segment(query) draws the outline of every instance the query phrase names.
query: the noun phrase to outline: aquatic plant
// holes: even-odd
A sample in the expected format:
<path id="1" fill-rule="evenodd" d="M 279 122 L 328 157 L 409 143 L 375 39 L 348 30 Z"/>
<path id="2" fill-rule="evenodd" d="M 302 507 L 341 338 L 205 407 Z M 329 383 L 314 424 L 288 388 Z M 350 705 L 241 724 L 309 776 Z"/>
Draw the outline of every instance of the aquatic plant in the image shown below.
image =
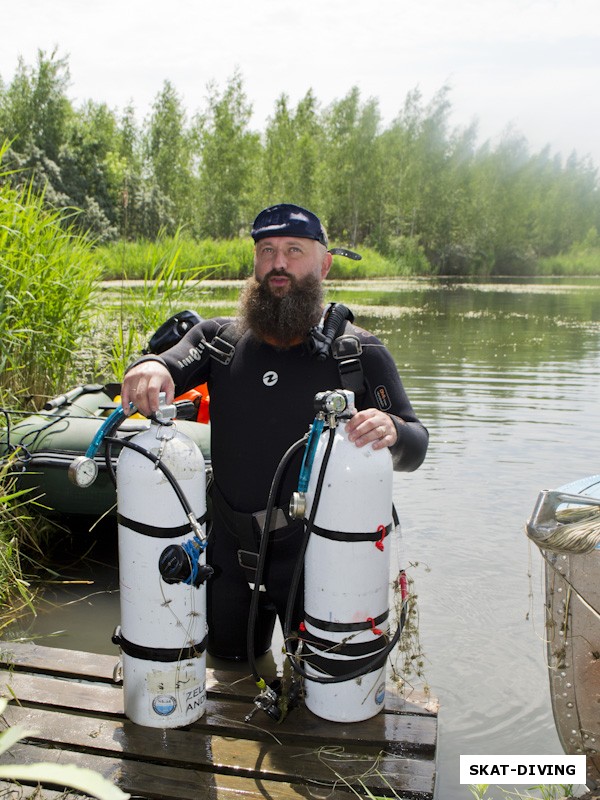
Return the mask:
<path id="1" fill-rule="evenodd" d="M 133 358 L 140 355 L 151 334 L 172 315 L 186 306 L 186 297 L 202 278 L 210 272 L 211 266 L 191 266 L 180 263 L 182 244 L 178 235 L 165 239 L 160 247 L 152 248 L 148 251 L 148 261 L 144 263 L 142 277 L 135 282 L 128 281 L 128 265 L 123 261 L 123 272 L 125 279 L 121 285 L 114 314 L 119 322 L 111 348 L 111 355 L 108 366 L 111 377 L 120 381 L 127 366 Z"/>
<path id="2" fill-rule="evenodd" d="M 0 359 L 0 400 L 3 404 L 21 402 L 30 397 L 36 407 L 42 399 L 56 393 L 75 373 L 79 346 L 88 328 L 92 304 L 91 299 L 99 272 L 90 242 L 71 228 L 67 212 L 49 210 L 42 195 L 33 192 L 31 185 L 15 189 L 1 180 L 8 174 L 0 171 L 0 337 L 2 344 Z M 0 145 L 0 165 L 7 147 Z"/>

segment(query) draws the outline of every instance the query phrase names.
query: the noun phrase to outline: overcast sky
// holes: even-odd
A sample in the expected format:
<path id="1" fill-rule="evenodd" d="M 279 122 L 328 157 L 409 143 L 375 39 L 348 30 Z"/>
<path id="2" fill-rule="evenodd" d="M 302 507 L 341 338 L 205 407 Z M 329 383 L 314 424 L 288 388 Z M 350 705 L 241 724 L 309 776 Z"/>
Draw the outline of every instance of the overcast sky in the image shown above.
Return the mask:
<path id="1" fill-rule="evenodd" d="M 480 144 L 489 138 L 494 145 L 509 127 L 526 137 L 533 153 L 550 144 L 553 153 L 590 155 L 600 167 L 600 0 L 327 0 L 60 0 L 0 0 L 3 33 L 0 48 L 0 75 L 5 85 L 11 81 L 19 56 L 33 66 L 38 48 L 68 56 L 72 82 L 69 96 L 76 106 L 88 98 L 121 110 L 131 101 L 142 119 L 167 78 L 176 87 L 190 115 L 205 106 L 207 84 L 212 80 L 222 89 L 237 68 L 241 71 L 247 96 L 254 109 L 252 128 L 262 131 L 279 95 L 286 92 L 294 104 L 311 88 L 323 106 L 342 97 L 356 84 L 363 100 L 376 96 L 385 122 L 390 122 L 401 108 L 407 93 L 418 87 L 427 101 L 445 84 L 451 86 L 452 127 L 464 127 L 477 120 Z"/>

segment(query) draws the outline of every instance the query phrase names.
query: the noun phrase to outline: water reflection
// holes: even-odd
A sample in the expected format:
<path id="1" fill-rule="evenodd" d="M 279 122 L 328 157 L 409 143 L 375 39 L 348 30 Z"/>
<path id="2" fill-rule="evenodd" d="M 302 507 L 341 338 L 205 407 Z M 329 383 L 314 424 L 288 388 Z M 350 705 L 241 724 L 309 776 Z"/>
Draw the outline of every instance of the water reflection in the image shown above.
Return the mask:
<path id="1" fill-rule="evenodd" d="M 331 286 L 328 298 L 343 301 L 355 311 L 357 322 L 380 336 L 394 355 L 413 405 L 431 432 L 430 451 L 423 467 L 414 474 L 395 475 L 395 497 L 403 525 L 402 559 L 414 578 L 420 612 L 420 634 L 426 658 L 426 676 L 441 702 L 438 798 L 462 800 L 468 791 L 457 784 L 459 753 L 561 753 L 551 714 L 545 663 L 541 562 L 537 552 L 522 531 L 539 489 L 557 486 L 598 470 L 596 455 L 600 434 L 598 395 L 600 315 L 600 281 L 539 281 L 510 283 L 373 282 Z M 239 283 L 211 285 L 188 301 L 203 316 L 233 314 Z M 56 613 L 47 627 L 68 629 L 68 637 L 56 645 L 96 650 L 93 627 Z M 76 611 L 88 620 L 92 612 L 99 628 L 113 628 L 115 612 L 114 597 L 111 611 L 92 599 Z"/>

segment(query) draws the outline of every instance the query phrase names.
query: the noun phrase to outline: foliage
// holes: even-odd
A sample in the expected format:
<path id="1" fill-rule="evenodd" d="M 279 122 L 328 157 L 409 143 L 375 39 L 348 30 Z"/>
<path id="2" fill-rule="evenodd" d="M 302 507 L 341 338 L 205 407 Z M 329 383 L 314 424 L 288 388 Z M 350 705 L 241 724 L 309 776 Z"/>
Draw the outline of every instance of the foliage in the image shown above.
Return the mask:
<path id="1" fill-rule="evenodd" d="M 0 359 L 0 400 L 4 403 L 29 393 L 35 404 L 63 387 L 74 367 L 78 347 L 89 323 L 90 299 L 98 273 L 89 242 L 74 232 L 65 213 L 45 207 L 43 196 L 36 195 L 30 187 L 15 188 L 6 184 L 0 187 L 0 337 L 3 344 Z M 6 148 L 0 148 L 0 164 Z"/>
<path id="2" fill-rule="evenodd" d="M 478 144 L 476 125 L 454 130 L 450 125 L 450 87 L 444 86 L 427 102 L 418 89 L 408 93 L 393 122 L 383 126 L 377 98 L 362 99 L 357 86 L 323 109 L 312 90 L 293 107 L 285 94 L 279 97 L 262 135 L 250 128 L 252 107 L 246 96 L 241 74 L 236 71 L 222 90 L 210 83 L 205 107 L 189 116 L 175 87 L 166 80 L 147 119 L 138 125 L 131 105 L 121 114 L 89 100 L 76 109 L 67 96 L 70 79 L 67 59 L 40 51 L 33 68 L 20 61 L 12 82 L 0 88 L 0 137 L 12 142 L 5 162 L 19 171 L 1 180 L 43 188 L 47 204 L 81 209 L 71 223 L 93 234 L 96 241 L 154 239 L 162 230 L 172 235 L 182 225 L 193 237 L 235 239 L 246 234 L 257 211 L 268 204 L 290 201 L 317 210 L 333 240 L 350 247 L 368 245 L 397 262 L 402 273 L 469 275 L 531 274 L 540 258 L 548 259 L 569 251 L 584 240 L 589 229 L 600 230 L 600 196 L 597 170 L 589 159 L 572 154 L 565 160 L 546 149 L 532 154 L 524 137 L 509 128 L 497 145 Z"/>
<path id="3" fill-rule="evenodd" d="M 121 382 L 126 367 L 134 357 L 139 356 L 151 333 L 170 316 L 181 309 L 189 285 L 194 284 L 204 276 L 207 268 L 200 265 L 189 266 L 180 264 L 180 245 L 179 234 L 171 238 L 166 238 L 159 242 L 159 247 L 149 247 L 143 263 L 140 283 L 124 283 L 120 289 L 119 312 L 120 323 L 117 330 L 117 339 L 113 344 L 109 368 L 113 378 Z"/>
<path id="4" fill-rule="evenodd" d="M 208 109 L 196 119 L 199 153 L 197 225 L 199 236 L 236 237 L 242 229 L 247 230 L 250 222 L 254 217 L 245 201 L 248 196 L 260 152 L 258 136 L 248 130 L 251 113 L 251 108 L 246 99 L 240 74 L 236 72 L 221 94 L 213 84 L 209 88 Z"/>
<path id="5" fill-rule="evenodd" d="M 33 611 L 34 594 L 24 574 L 21 561 L 21 545 L 23 541 L 30 541 L 29 533 L 29 524 L 32 518 L 32 511 L 27 502 L 31 499 L 26 492 L 16 489 L 16 475 L 13 471 L 17 454 L 11 454 L 0 462 L 0 608 L 9 610 L 0 614 L 0 630 L 14 621 L 18 609 L 27 609 Z"/>
<path id="6" fill-rule="evenodd" d="M 224 240 L 203 239 L 198 241 L 180 232 L 176 238 L 162 235 L 155 241 L 141 240 L 134 242 L 111 243 L 96 250 L 95 255 L 105 280 L 119 280 L 125 276 L 129 279 L 145 280 L 156 264 L 169 258 L 168 254 L 176 250 L 178 269 L 191 272 L 202 269 L 204 277 L 219 279 L 245 279 L 252 273 L 253 257 L 253 246 L 249 237 Z M 391 249 L 388 257 L 371 248 L 362 246 L 358 248 L 362 261 L 352 261 L 335 255 L 330 275 L 334 279 L 362 279 L 370 277 L 395 277 L 414 273 L 418 264 L 424 272 L 427 263 L 418 244 L 405 239 L 397 244 L 396 250 Z"/>

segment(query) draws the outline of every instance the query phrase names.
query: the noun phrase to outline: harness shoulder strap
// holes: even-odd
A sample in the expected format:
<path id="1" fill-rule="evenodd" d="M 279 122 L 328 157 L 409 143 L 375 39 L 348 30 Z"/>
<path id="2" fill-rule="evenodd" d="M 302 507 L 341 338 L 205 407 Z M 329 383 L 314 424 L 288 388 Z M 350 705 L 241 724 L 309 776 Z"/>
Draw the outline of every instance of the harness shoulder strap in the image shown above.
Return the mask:
<path id="1" fill-rule="evenodd" d="M 362 363 L 360 357 L 363 351 L 359 338 L 354 334 L 346 332 L 350 323 L 346 323 L 343 333 L 333 341 L 331 349 L 332 357 L 336 359 L 342 388 L 353 391 L 356 397 L 362 396 L 366 391 L 366 385 Z"/>

